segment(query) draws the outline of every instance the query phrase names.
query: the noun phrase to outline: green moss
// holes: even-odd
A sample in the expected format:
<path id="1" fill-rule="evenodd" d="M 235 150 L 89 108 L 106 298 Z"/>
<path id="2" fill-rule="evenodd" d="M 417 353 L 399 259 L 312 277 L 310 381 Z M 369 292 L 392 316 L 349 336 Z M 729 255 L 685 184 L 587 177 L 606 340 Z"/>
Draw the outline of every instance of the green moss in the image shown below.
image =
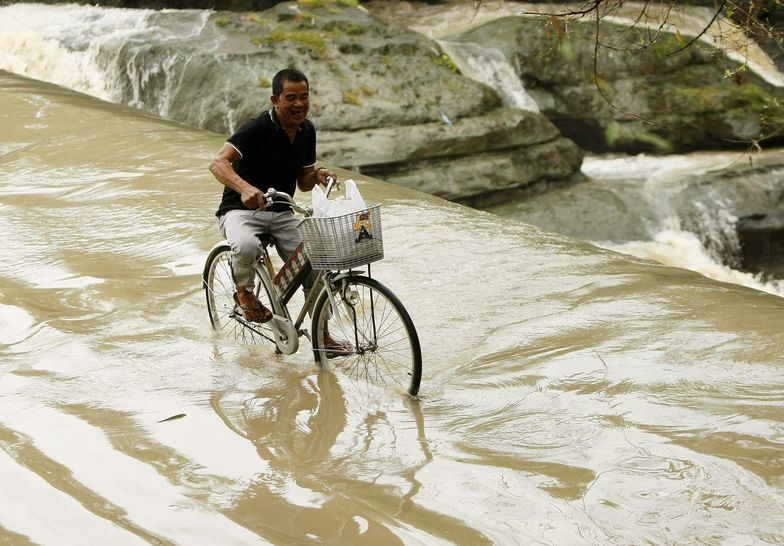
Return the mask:
<path id="1" fill-rule="evenodd" d="M 563 61 L 570 64 L 577 62 L 577 56 L 574 48 L 571 41 L 568 37 L 564 37 L 559 44 L 558 48 L 558 52 Z"/>
<path id="2" fill-rule="evenodd" d="M 328 8 L 333 8 L 334 6 L 347 7 L 356 7 L 360 4 L 358 0 L 297 0 L 298 5 L 313 9 Z"/>
<path id="3" fill-rule="evenodd" d="M 447 54 L 443 53 L 435 57 L 434 58 L 434 63 L 438 66 L 445 68 L 456 74 L 460 74 L 459 70 L 452 60 Z"/>
<path id="4" fill-rule="evenodd" d="M 661 33 L 649 46 L 650 50 L 657 59 L 662 59 L 672 54 L 672 53 L 683 46 L 678 43 L 676 35 L 667 33 Z"/>
<path id="5" fill-rule="evenodd" d="M 626 136 L 625 132 L 617 122 L 613 122 L 605 129 L 604 133 L 605 141 L 610 148 L 614 148 L 618 142 L 622 138 Z"/>
<path id="6" fill-rule="evenodd" d="M 259 87 L 263 89 L 271 88 L 272 86 L 272 82 L 267 78 L 262 76 L 258 76 L 257 78 L 258 84 Z"/>
<path id="7" fill-rule="evenodd" d="M 366 27 L 360 24 L 355 23 L 351 21 L 341 20 L 329 21 L 324 27 L 324 29 L 333 35 L 349 35 L 356 36 L 364 33 Z"/>
<path id="8" fill-rule="evenodd" d="M 216 25 L 222 28 L 227 26 L 231 21 L 229 17 L 225 16 L 219 16 L 214 21 Z"/>
<path id="9" fill-rule="evenodd" d="M 246 18 L 252 22 L 262 25 L 267 24 L 269 24 L 269 21 L 260 15 L 256 13 L 252 13 Z"/>
<path id="10" fill-rule="evenodd" d="M 312 57 L 317 58 L 321 58 L 325 56 L 326 52 L 326 43 L 320 32 L 313 30 L 301 30 L 289 32 L 285 32 L 281 30 L 276 30 L 267 37 L 267 41 L 271 43 L 281 43 L 290 42 L 298 45 L 310 52 Z"/>
<path id="11" fill-rule="evenodd" d="M 670 87 L 667 93 L 651 96 L 651 103 L 654 107 L 654 111 L 664 113 L 707 113 L 731 109 L 740 109 L 751 115 L 757 115 L 765 109 L 779 109 L 780 105 L 775 96 L 761 88 L 754 83 L 742 83 L 738 86 L 731 78 L 712 85 L 676 86 Z"/>
<path id="12" fill-rule="evenodd" d="M 358 96 L 356 92 L 352 90 L 343 90 L 343 103 L 353 105 L 358 107 L 361 103 Z"/>
<path id="13" fill-rule="evenodd" d="M 753 83 L 745 83 L 735 86 L 735 92 L 732 93 L 733 99 L 733 106 L 753 106 L 755 110 L 759 110 L 770 107 L 773 108 L 780 108 L 779 100 L 773 95 Z"/>
<path id="14" fill-rule="evenodd" d="M 641 142 L 649 144 L 659 153 L 668 154 L 673 152 L 674 146 L 670 141 L 656 134 L 648 132 L 640 132 L 635 135 L 636 139 Z"/>
<path id="15" fill-rule="evenodd" d="M 624 142 L 628 143 L 635 142 L 648 144 L 656 153 L 671 153 L 673 150 L 673 144 L 665 138 L 650 132 L 639 130 L 638 131 L 626 129 L 616 122 L 612 122 L 605 130 L 604 134 L 607 145 L 611 148 L 619 146 L 623 147 Z"/>

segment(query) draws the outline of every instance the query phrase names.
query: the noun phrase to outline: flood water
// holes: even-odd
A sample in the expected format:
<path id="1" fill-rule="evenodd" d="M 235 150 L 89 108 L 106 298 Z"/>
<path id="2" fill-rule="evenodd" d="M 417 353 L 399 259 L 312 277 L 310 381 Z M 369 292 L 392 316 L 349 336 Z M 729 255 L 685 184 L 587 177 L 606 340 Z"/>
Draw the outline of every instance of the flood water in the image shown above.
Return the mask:
<path id="1" fill-rule="evenodd" d="M 0 543 L 17 545 L 234 544 L 784 544 L 784 298 L 627 255 L 350 173 L 367 199 L 382 202 L 386 258 L 373 272 L 405 302 L 419 330 L 425 358 L 420 399 L 354 382 L 338 373 L 316 368 L 306 347 L 293 356 L 275 355 L 271 347 L 245 347 L 211 332 L 199 276 L 209 248 L 219 239 L 213 216 L 221 192 L 206 166 L 224 138 L 47 84 L 0 72 L 0 484 Z"/>

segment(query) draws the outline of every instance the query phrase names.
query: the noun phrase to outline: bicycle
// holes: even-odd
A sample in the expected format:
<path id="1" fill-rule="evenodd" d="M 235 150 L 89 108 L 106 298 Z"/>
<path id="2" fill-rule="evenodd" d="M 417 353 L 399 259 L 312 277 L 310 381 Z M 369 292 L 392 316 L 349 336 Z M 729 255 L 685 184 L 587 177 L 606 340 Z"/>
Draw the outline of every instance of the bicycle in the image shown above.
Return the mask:
<path id="1" fill-rule="evenodd" d="M 235 287 L 232 273 L 231 250 L 226 240 L 219 242 L 210 251 L 202 274 L 210 320 L 214 329 L 247 344 L 275 343 L 277 352 L 288 355 L 298 351 L 300 337 L 305 335 L 311 343 L 315 361 L 321 367 L 339 369 L 351 378 L 381 385 L 402 387 L 412 397 L 419 392 L 422 372 L 421 351 L 418 335 L 412 319 L 402 303 L 390 289 L 371 276 L 370 264 L 384 258 L 379 204 L 362 211 L 332 218 L 314 217 L 311 210 L 298 205 L 291 196 L 274 188 L 263 194 L 267 204 L 281 198 L 305 218 L 298 225 L 304 241 L 276 273 L 268 249 L 275 244 L 273 237 L 267 234 L 261 235 L 262 255 L 255 265 L 255 295 L 273 314 L 273 318 L 264 324 L 247 321 L 234 297 Z M 318 272 L 317 279 L 306 297 L 296 320 L 292 321 L 288 305 L 305 278 L 313 270 Z M 327 337 L 339 335 L 344 343 L 340 348 L 325 343 Z M 301 327 L 311 309 L 311 332 Z M 337 182 L 330 179 L 326 191 L 327 196 Z"/>

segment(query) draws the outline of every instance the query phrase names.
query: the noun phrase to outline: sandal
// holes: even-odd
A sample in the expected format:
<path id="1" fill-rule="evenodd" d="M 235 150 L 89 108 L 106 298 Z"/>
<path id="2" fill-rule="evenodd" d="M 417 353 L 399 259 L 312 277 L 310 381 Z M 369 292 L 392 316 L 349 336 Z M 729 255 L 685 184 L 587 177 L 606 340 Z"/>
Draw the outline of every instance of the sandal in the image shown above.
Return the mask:
<path id="1" fill-rule="evenodd" d="M 346 341 L 332 339 L 331 337 L 324 345 L 324 354 L 327 359 L 335 358 L 341 356 L 347 356 L 354 353 L 354 348 L 352 344 Z"/>
<path id="2" fill-rule="evenodd" d="M 273 313 L 254 297 L 254 305 L 246 307 L 241 305 L 239 301 L 238 295 L 236 292 L 232 295 L 237 306 L 242 310 L 242 314 L 245 319 L 250 322 L 261 323 L 265 323 L 269 321 L 273 318 Z"/>

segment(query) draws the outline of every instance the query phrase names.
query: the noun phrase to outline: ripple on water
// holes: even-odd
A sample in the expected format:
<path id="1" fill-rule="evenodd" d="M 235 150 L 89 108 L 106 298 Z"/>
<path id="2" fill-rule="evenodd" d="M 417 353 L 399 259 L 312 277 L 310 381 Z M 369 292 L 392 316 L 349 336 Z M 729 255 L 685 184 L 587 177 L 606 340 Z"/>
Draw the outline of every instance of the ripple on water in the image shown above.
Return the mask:
<path id="1" fill-rule="evenodd" d="M 35 325 L 35 319 L 25 310 L 15 306 L 0 304 L 0 345 L 12 345 L 21 341 L 31 335 Z"/>

